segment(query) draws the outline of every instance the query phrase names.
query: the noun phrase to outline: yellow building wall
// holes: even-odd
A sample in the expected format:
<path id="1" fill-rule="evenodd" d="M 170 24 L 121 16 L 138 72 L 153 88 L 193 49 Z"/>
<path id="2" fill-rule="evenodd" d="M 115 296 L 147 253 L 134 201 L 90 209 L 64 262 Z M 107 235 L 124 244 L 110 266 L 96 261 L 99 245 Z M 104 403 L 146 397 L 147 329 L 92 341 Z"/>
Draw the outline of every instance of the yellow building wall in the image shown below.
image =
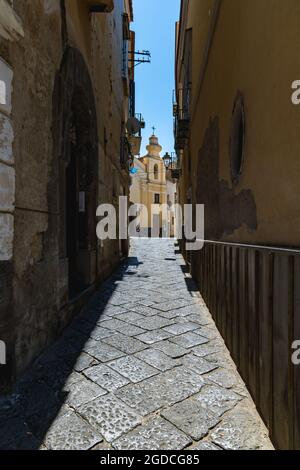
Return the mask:
<path id="1" fill-rule="evenodd" d="M 161 206 L 167 204 L 167 194 L 166 171 L 163 160 L 161 159 L 147 156 L 135 162 L 135 167 L 138 171 L 137 175 L 132 176 L 132 184 L 130 190 L 130 201 L 135 204 L 143 204 L 147 209 L 147 213 L 142 213 L 141 218 L 141 228 L 147 230 L 153 227 L 153 214 L 161 214 L 161 228 L 167 227 L 168 221 L 167 215 L 161 210 Z M 154 207 L 155 194 L 160 194 L 160 204 Z M 158 179 L 154 179 L 154 166 L 158 165 Z"/>
<path id="2" fill-rule="evenodd" d="M 213 0 L 190 0 L 187 27 L 193 29 L 193 67 L 192 116 L 190 146 L 193 199 L 196 200 L 198 157 L 210 121 L 217 117 L 219 129 L 219 183 L 223 180 L 228 183 L 233 198 L 245 190 L 251 191 L 256 205 L 257 230 L 250 229 L 244 223 L 230 235 L 223 234 L 223 239 L 241 242 L 298 246 L 300 241 L 300 135 L 299 131 L 300 108 L 291 103 L 291 83 L 300 77 L 300 56 L 297 47 L 300 37 L 300 2 L 296 0 L 283 1 L 279 0 L 222 0 L 201 90 L 199 79 L 212 16 Z M 232 188 L 230 171 L 229 146 L 232 110 L 238 90 L 244 95 L 246 126 L 245 161 L 242 175 L 237 186 Z M 186 150 L 183 165 L 184 178 L 181 184 L 181 196 L 185 199 L 188 186 L 188 154 Z"/>

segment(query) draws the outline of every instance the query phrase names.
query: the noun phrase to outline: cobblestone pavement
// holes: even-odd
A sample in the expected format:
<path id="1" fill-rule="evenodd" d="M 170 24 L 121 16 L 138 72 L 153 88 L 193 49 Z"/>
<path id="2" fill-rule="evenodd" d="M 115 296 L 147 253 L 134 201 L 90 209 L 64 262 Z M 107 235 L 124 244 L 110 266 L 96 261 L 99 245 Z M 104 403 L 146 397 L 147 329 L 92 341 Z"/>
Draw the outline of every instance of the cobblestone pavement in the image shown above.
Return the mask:
<path id="1" fill-rule="evenodd" d="M 0 449 L 115 449 L 172 450 L 273 449 L 266 430 L 206 307 L 194 283 L 186 271 L 182 257 L 174 251 L 174 242 L 170 240 L 132 240 L 131 258 L 103 287 L 65 332 L 62 338 L 39 359 L 17 385 L 14 395 L 0 401 Z"/>

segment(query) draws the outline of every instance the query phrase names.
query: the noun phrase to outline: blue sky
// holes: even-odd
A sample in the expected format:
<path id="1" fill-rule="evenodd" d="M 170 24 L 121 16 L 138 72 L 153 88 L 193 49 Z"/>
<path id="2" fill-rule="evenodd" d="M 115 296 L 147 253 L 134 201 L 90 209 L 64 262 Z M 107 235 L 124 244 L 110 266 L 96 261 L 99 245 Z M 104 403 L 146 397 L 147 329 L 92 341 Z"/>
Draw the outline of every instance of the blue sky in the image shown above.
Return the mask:
<path id="1" fill-rule="evenodd" d="M 173 151 L 174 144 L 173 135 L 172 94 L 174 87 L 174 66 L 175 44 L 175 23 L 179 17 L 180 0 L 133 0 L 134 12 L 134 21 L 132 28 L 136 33 L 136 50 L 150 50 L 152 56 L 151 64 L 144 64 L 136 66 L 136 112 L 142 114 L 146 122 L 146 128 L 143 132 L 142 155 L 146 154 L 145 148 L 148 143 L 148 139 L 152 132 L 152 127 L 156 126 L 156 133 L 163 148 L 163 153 Z"/>

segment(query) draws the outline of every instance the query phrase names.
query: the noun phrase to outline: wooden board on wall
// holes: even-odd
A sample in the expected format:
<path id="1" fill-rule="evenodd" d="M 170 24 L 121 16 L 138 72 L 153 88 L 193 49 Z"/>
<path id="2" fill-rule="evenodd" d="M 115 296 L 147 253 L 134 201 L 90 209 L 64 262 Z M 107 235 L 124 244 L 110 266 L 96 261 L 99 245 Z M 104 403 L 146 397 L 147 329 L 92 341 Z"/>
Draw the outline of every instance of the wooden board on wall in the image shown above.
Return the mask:
<path id="1" fill-rule="evenodd" d="M 290 443 L 289 404 L 289 392 L 290 347 L 289 326 L 290 296 L 290 290 L 289 286 L 290 278 L 290 271 L 289 256 L 282 254 L 275 254 L 274 261 L 274 283 L 273 287 L 274 291 L 273 302 L 273 415 L 272 438 L 276 448 L 284 450 L 289 449 Z"/>
<path id="2" fill-rule="evenodd" d="M 231 285 L 232 281 L 231 270 L 232 266 L 231 261 L 231 256 L 232 250 L 230 246 L 226 247 L 226 282 L 225 286 L 226 292 L 225 290 L 226 296 L 226 324 L 225 326 L 226 330 L 226 334 L 227 344 L 230 351 L 232 350 L 232 294 Z"/>
<path id="3" fill-rule="evenodd" d="M 272 356 L 273 316 L 273 305 L 272 301 L 273 293 L 273 255 L 268 252 L 260 252 L 259 257 L 259 302 L 258 307 L 259 329 L 258 359 L 259 371 L 259 393 L 258 408 L 265 422 L 270 430 L 272 423 L 273 396 L 272 389 Z"/>
<path id="4" fill-rule="evenodd" d="M 240 329 L 240 371 L 243 378 L 246 383 L 248 383 L 249 371 L 249 347 L 248 324 L 248 313 L 247 278 L 247 250 L 241 248 L 239 256 L 239 302 L 238 302 Z"/>
<path id="5" fill-rule="evenodd" d="M 220 250 L 221 260 L 221 276 L 220 293 L 221 297 L 220 312 L 220 320 L 219 318 L 221 333 L 226 343 L 227 340 L 226 335 L 226 250 L 224 246 L 221 246 Z"/>
<path id="6" fill-rule="evenodd" d="M 295 252 L 285 252 L 281 250 L 214 243 L 206 246 L 199 256 L 200 266 L 196 268 L 199 273 L 201 292 L 207 303 L 221 333 L 228 346 L 237 366 L 255 401 L 259 411 L 269 429 L 275 447 L 279 449 L 300 449 L 300 365 L 294 366 L 291 361 L 293 340 L 300 340 L 300 255 Z"/>
<path id="7" fill-rule="evenodd" d="M 300 365 L 296 365 L 292 364 L 293 376 L 293 385 L 294 391 L 293 398 L 294 402 L 293 407 L 293 414 L 294 430 L 293 437 L 294 439 L 293 446 L 295 450 L 300 450 Z M 292 342 L 296 341 L 300 341 L 300 256 L 296 256 L 294 259 L 294 306 L 293 319 L 294 317 L 293 326 L 293 335 Z M 300 353 L 298 357 L 300 358 Z"/>
<path id="8" fill-rule="evenodd" d="M 232 292 L 231 296 L 232 302 L 231 312 L 232 316 L 232 356 L 238 368 L 240 364 L 239 348 L 240 346 L 239 338 L 240 336 L 239 330 L 240 331 L 239 311 L 238 300 L 239 273 L 238 268 L 238 257 L 239 251 L 237 247 L 232 248 L 231 269 L 231 286 Z"/>
<path id="9" fill-rule="evenodd" d="M 258 396 L 258 337 L 259 332 L 258 311 L 258 290 L 259 272 L 257 268 L 258 258 L 258 253 L 254 250 L 248 250 L 248 267 L 247 271 L 248 285 L 248 327 L 249 349 L 249 388 L 252 396 L 257 402 Z"/>

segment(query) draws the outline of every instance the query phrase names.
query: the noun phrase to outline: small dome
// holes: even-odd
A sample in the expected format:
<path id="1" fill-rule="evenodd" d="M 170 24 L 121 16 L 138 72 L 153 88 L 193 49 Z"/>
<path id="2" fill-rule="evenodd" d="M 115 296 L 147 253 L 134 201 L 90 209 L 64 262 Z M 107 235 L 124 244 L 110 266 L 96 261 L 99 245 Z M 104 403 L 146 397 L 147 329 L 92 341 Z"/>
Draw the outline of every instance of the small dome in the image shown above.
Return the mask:
<path id="1" fill-rule="evenodd" d="M 149 139 L 150 146 L 151 145 L 159 145 L 158 142 L 158 137 L 153 134 Z"/>
<path id="2" fill-rule="evenodd" d="M 149 145 L 146 147 L 148 152 L 148 157 L 161 158 L 160 155 L 161 150 L 162 152 L 162 148 L 160 144 L 157 136 L 153 134 L 149 139 Z"/>

